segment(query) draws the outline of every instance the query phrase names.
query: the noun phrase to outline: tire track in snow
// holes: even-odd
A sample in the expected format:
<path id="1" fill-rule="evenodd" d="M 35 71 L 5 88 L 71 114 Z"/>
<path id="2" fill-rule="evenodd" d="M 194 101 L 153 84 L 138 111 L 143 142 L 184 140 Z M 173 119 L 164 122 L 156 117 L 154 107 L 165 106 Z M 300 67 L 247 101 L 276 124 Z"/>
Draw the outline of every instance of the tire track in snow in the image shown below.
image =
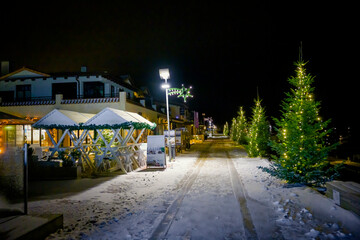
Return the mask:
<path id="1" fill-rule="evenodd" d="M 229 169 L 230 176 L 233 192 L 240 206 L 242 218 L 243 218 L 244 227 L 246 239 L 258 239 L 257 235 L 248 206 L 247 205 L 246 195 L 246 191 L 244 186 L 240 178 L 232 160 L 230 156 L 229 155 L 228 151 L 226 151 L 228 169 Z"/>
<path id="2" fill-rule="evenodd" d="M 183 200 L 191 188 L 193 184 L 198 176 L 209 154 L 209 150 L 213 144 L 213 143 L 206 145 L 206 149 L 201 151 L 201 153 L 198 159 L 195 164 L 195 168 L 184 184 L 178 196 L 175 201 L 171 204 L 160 223 L 154 231 L 150 239 L 162 239 L 166 238 L 166 236 L 172 224 L 172 223 L 182 204 Z"/>

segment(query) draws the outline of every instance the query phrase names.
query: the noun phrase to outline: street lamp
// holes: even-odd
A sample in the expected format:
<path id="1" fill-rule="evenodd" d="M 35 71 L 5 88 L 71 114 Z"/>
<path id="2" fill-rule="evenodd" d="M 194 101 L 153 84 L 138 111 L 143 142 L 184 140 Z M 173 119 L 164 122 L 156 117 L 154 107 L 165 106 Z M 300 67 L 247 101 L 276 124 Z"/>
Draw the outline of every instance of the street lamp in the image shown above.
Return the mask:
<path id="1" fill-rule="evenodd" d="M 170 86 L 167 82 L 167 81 L 170 77 L 169 69 L 165 68 L 167 69 L 159 69 L 159 72 L 160 78 L 165 80 L 165 83 L 160 86 L 166 90 L 166 103 L 167 113 L 168 131 L 168 142 L 169 158 L 170 163 L 171 161 L 171 151 L 170 134 L 170 123 L 169 112 L 168 95 L 168 90 L 170 87 Z"/>

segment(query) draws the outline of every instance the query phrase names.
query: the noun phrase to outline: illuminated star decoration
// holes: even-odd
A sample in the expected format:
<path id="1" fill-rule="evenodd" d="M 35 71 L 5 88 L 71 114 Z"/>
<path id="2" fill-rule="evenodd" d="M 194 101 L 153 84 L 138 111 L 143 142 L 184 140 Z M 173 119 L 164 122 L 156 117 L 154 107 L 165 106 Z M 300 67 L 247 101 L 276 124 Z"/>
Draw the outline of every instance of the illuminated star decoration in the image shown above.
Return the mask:
<path id="1" fill-rule="evenodd" d="M 185 88 L 183 84 L 182 83 L 182 88 L 169 88 L 168 91 L 169 91 L 168 94 L 170 96 L 174 95 L 178 95 L 178 98 L 182 97 L 183 99 L 184 97 L 184 102 L 186 102 L 186 99 L 189 97 L 193 97 L 193 95 L 191 95 L 190 90 L 192 87 L 190 86 L 189 88 Z"/>

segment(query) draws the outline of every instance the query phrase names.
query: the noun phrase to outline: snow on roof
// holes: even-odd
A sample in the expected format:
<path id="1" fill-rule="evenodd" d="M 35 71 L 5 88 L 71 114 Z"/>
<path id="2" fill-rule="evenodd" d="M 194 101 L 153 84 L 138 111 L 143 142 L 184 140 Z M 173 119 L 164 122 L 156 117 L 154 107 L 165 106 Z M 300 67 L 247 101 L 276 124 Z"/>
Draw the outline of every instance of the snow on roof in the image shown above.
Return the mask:
<path id="1" fill-rule="evenodd" d="M 81 123 L 82 124 L 89 120 L 89 119 L 95 115 L 96 114 L 81 113 L 73 111 L 66 110 L 62 110 L 54 109 L 34 124 L 33 123 L 33 127 L 38 128 L 43 128 L 47 129 L 52 128 L 56 128 L 79 127 Z"/>

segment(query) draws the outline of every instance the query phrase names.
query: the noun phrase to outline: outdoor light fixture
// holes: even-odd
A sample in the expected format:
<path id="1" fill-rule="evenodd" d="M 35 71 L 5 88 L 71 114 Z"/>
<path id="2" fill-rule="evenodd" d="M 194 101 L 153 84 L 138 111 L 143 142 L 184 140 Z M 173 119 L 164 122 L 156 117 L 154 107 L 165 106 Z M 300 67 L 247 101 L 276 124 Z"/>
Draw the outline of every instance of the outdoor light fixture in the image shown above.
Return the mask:
<path id="1" fill-rule="evenodd" d="M 165 83 L 160 86 L 165 89 L 171 88 L 170 87 L 170 86 L 167 82 L 167 81 L 170 77 L 169 69 L 165 68 L 167 69 L 160 69 L 159 72 L 160 78 L 165 80 Z"/>
<path id="2" fill-rule="evenodd" d="M 170 78 L 170 76 L 169 69 L 167 68 L 163 69 L 159 69 L 159 72 L 160 78 L 165 80 L 166 83 L 168 81 L 166 80 Z"/>
<path id="3" fill-rule="evenodd" d="M 170 163 L 171 161 L 171 150 L 170 133 L 170 122 L 169 111 L 168 94 L 168 90 L 170 87 L 170 86 L 167 82 L 167 81 L 170 77 L 169 69 L 167 68 L 165 69 L 159 69 L 159 72 L 160 78 L 165 80 L 165 83 L 160 86 L 166 90 L 166 103 L 167 113 L 168 131 L 168 142 L 169 158 Z"/>

